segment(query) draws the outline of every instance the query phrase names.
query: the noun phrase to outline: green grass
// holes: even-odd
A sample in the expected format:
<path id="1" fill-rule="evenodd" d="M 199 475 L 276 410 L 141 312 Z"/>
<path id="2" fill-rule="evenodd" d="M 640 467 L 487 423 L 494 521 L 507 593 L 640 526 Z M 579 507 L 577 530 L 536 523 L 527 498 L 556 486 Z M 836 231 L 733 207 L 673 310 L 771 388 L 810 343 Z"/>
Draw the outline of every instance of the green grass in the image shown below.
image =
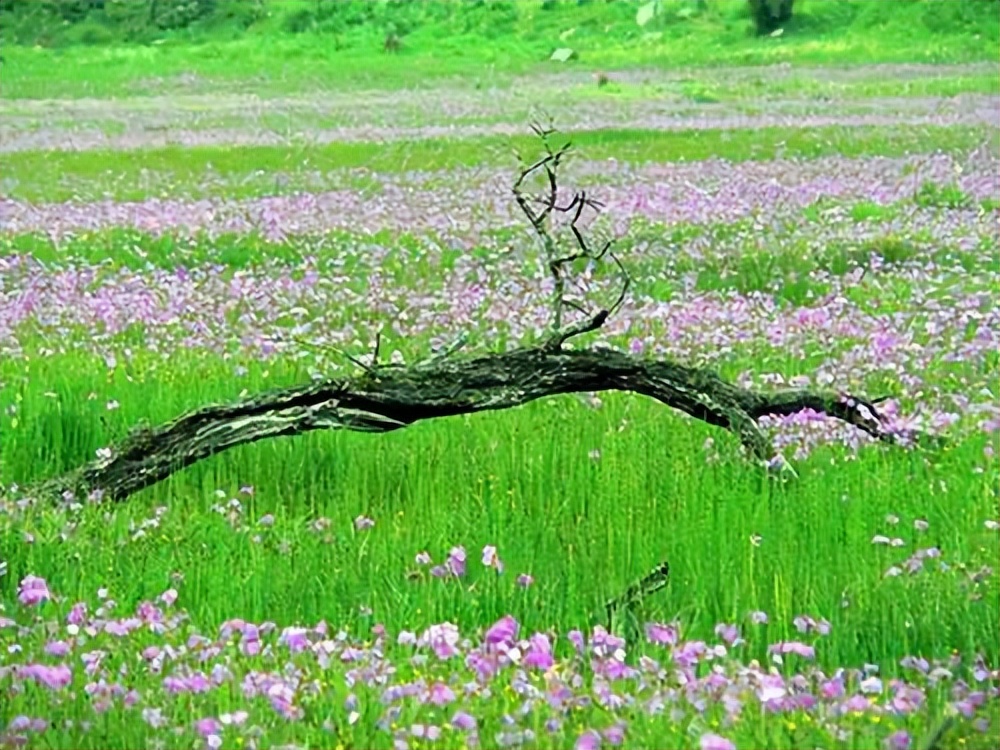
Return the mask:
<path id="1" fill-rule="evenodd" d="M 750 643 L 738 657 L 770 664 L 766 644 L 800 637 L 791 624 L 799 613 L 830 619 L 832 632 L 817 642 L 817 663 L 825 672 L 877 663 L 885 680 L 902 674 L 901 657 L 980 653 L 992 667 L 1000 658 L 1000 588 L 996 574 L 976 583 L 971 574 L 1000 556 L 997 533 L 983 525 L 998 514 L 996 463 L 983 456 L 992 439 L 965 419 L 945 449 L 910 452 L 886 447 L 864 448 L 857 457 L 828 446 L 797 462 L 798 482 L 772 482 L 741 456 L 734 436 L 637 397 L 608 393 L 597 410 L 572 397 L 551 398 L 520 409 L 426 422 L 383 436 L 322 432 L 242 446 L 188 468 L 120 505 L 0 512 L 1 604 L 31 629 L 0 628 L 2 641 L 37 655 L 51 635 L 14 604 L 16 583 L 29 573 L 43 575 L 62 600 L 44 605 L 43 617 L 64 621 L 69 605 L 107 587 L 120 617 L 173 586 L 191 620 L 165 639 L 178 646 L 196 630 L 210 635 L 230 617 L 312 625 L 321 619 L 364 638 L 378 622 L 392 634 L 449 619 L 470 634 L 510 612 L 528 630 L 567 630 L 600 622 L 603 602 L 664 558 L 672 565 L 670 585 L 643 603 L 641 619 L 681 620 L 686 638 L 711 640 L 717 622 L 738 622 Z M 75 467 L 143 421 L 157 424 L 198 406 L 309 379 L 310 357 L 261 362 L 222 352 L 152 352 L 140 323 L 110 338 L 94 331 L 18 329 L 25 357 L 0 359 L 0 482 L 21 484 Z M 338 86 L 401 86 L 470 69 L 509 82 L 511 71 L 532 70 L 560 17 L 497 39 L 490 52 L 477 36 L 442 43 L 434 60 L 418 51 L 441 27 L 413 31 L 399 60 L 364 50 L 360 40 L 378 41 L 375 27 L 357 30 L 340 53 L 322 49 L 319 37 L 290 38 L 265 27 L 233 43 L 197 46 L 176 39 L 148 48 L 5 49 L 4 97 L 130 94 L 185 88 L 171 76 L 193 71 L 207 91 L 227 83 L 263 91 L 312 86 L 339 65 Z M 31 201 L 213 195 L 236 198 L 307 189 L 314 173 L 361 169 L 387 173 L 510 164 L 510 146 L 528 147 L 526 138 L 478 139 L 262 148 L 173 148 L 136 152 L 26 152 L 3 154 L 5 195 Z M 843 293 L 854 305 L 915 329 L 914 347 L 930 346 L 935 332 L 922 326 L 935 307 L 988 287 L 1000 258 L 996 243 L 975 249 L 934 246 L 905 230 L 900 238 L 887 231 L 875 241 L 814 249 L 804 240 L 722 257 L 632 258 L 636 295 L 666 301 L 680 294 L 690 274 L 697 292 L 771 295 L 779 307 L 809 304 L 876 253 L 886 265 Z M 346 233 L 269 243 L 258 237 L 181 238 L 114 229 L 64 239 L 8 234 L 0 238 L 0 255 L 27 254 L 55 269 L 86 263 L 97 279 L 118 271 L 220 265 L 225 278 L 270 264 L 294 266 L 319 253 L 319 268 L 345 275 L 358 304 L 312 312 L 362 338 L 381 315 L 367 308 L 374 273 L 391 295 L 432 294 L 463 258 L 459 251 L 426 252 L 425 238 L 381 234 L 365 239 Z M 803 22 L 779 40 L 746 40 L 739 22 L 713 42 L 665 24 L 661 40 L 618 38 L 581 26 L 581 64 L 690 62 L 779 61 L 974 59 L 983 55 L 969 30 L 929 38 L 924 26 L 905 40 L 900 20 L 920 20 L 926 2 L 889 13 L 871 5 L 838 37 Z M 977 128 L 898 127 L 662 132 L 624 130 L 580 133 L 573 138 L 586 158 L 631 161 L 887 155 L 973 149 L 996 132 Z M 302 699 L 308 717 L 300 724 L 278 719 L 264 701 L 249 707 L 268 744 L 390 748 L 392 736 L 375 730 L 379 692 L 356 686 L 362 714 L 356 725 L 345 724 L 343 666 L 323 672 L 323 694 Z M 751 710 L 735 727 L 721 728 L 715 707 L 693 721 L 636 715 L 626 742 L 636 746 L 696 746 L 703 731 L 724 731 L 740 747 L 826 747 L 836 741 L 803 712 L 779 717 Z M 55 710 L 48 694 L 31 685 L 0 703 L 0 730 L 15 714 L 95 721 L 96 732 L 56 731 L 31 740 L 57 747 L 148 746 L 151 734 L 135 713 L 118 706 L 95 719 L 91 700 L 78 691 Z M 747 371 L 795 376 L 813 371 L 855 344 L 849 337 L 791 353 L 758 340 L 735 346 L 715 363 L 725 378 Z M 996 211 L 995 203 L 977 206 L 954 186 L 928 184 L 900 204 L 844 206 L 857 222 L 902 223 L 910 210 Z M 903 721 L 920 741 L 940 724 L 950 685 L 942 685 L 916 717 L 845 718 L 855 732 L 837 746 L 866 749 L 882 742 L 889 721 Z M 127 664 L 125 680 L 161 702 L 162 674 L 151 674 L 134 653 L 152 634 L 121 641 L 98 633 L 80 650 L 102 649 L 109 674 Z M 933 361 L 920 376 L 930 391 L 969 393 L 994 380 L 1000 361 Z M 238 685 L 169 703 L 173 724 L 187 728 L 167 744 L 195 746 L 191 720 L 246 705 Z M 832 90 L 793 77 L 775 85 L 703 86 L 693 78 L 683 96 L 747 100 L 762 92 L 824 96 Z M 461 582 L 433 580 L 413 559 L 425 549 L 439 562 L 456 543 L 468 550 L 470 575 Z M 482 702 L 483 742 L 489 744 L 522 701 L 501 681 L 491 702 Z M 635 240 L 686 241 L 702 232 L 721 239 L 745 227 L 635 225 Z M 992 80 L 977 76 L 917 79 L 907 94 L 930 96 L 961 90 L 996 93 Z M 883 369 L 854 375 L 870 392 L 899 394 L 907 410 L 926 396 L 909 390 L 902 374 Z M 919 547 L 939 546 L 948 570 L 931 565 L 920 575 L 885 576 Z M 609 713 L 595 707 L 574 711 L 553 746 L 568 747 L 584 727 L 607 725 Z M 912 268 L 934 265 L 943 276 L 914 309 Z M 408 650 L 388 646 L 405 679 L 432 678 L 435 668 L 408 663 Z M 499 577 L 479 565 L 479 550 L 495 543 L 508 569 Z M 428 350 L 426 336 L 403 340 L 393 331 L 383 344 L 411 355 Z M 944 741 L 986 749 L 991 738 L 963 726 Z M 468 253 L 479 263 L 512 238 L 501 230 Z M 447 720 L 448 714 L 407 706 L 397 724 Z M 844 85 L 864 97 L 893 94 L 889 81 Z M 367 242 L 396 248 L 377 269 L 361 250 Z M 822 202 L 789 219 L 789 229 L 822 221 Z M 244 511 L 230 520 L 213 508 L 239 497 Z M 751 610 L 767 611 L 772 624 L 753 629 L 745 618 Z M 727 28 L 721 17 L 694 19 L 706 33 Z M 278 672 L 289 658 L 253 661 L 255 669 Z M 904 538 L 899 548 L 871 544 L 876 533 Z M 356 186 L 376 191 L 379 181 L 359 170 Z M 632 96 L 613 84 L 585 96 Z M 666 652 L 630 642 L 629 657 Z M 359 514 L 376 519 L 371 531 L 353 528 Z M 881 13 L 890 14 L 882 34 L 868 34 Z M 94 349 L 114 348 L 118 362 L 109 365 Z M 683 335 L 648 324 L 645 330 L 661 338 Z M 522 571 L 536 578 L 531 589 L 514 585 Z M 805 3 L 815 20 L 834 7 Z M 622 12 L 595 2 L 581 13 Z M 503 346 L 478 334 L 469 347 Z M 325 717 L 339 724 L 333 734 L 320 727 Z M 241 669 L 251 662 L 226 654 Z"/>
<path id="2" fill-rule="evenodd" d="M 198 197 L 221 193 L 232 199 L 308 189 L 316 174 L 341 169 L 363 169 L 389 174 L 473 166 L 510 165 L 512 148 L 527 152 L 534 146 L 529 135 L 457 139 L 433 139 L 379 143 L 367 142 L 290 146 L 171 147 L 138 151 L 27 151 L 4 154 L 6 196 L 35 201 L 62 201 L 76 198 L 91 199 L 140 200 L 151 195 L 161 197 Z M 832 126 L 812 129 L 788 128 L 670 131 L 626 130 L 573 131 L 571 139 L 583 158 L 643 162 L 678 161 L 723 158 L 736 161 L 791 157 L 814 157 L 838 154 L 853 157 L 869 155 L 896 156 L 938 149 L 951 152 L 968 151 L 995 135 L 989 128 L 957 126 L 898 126 L 893 128 Z"/>
<path id="3" fill-rule="evenodd" d="M 957 3 L 949 0 L 885 3 L 878 0 L 800 0 L 784 34 L 776 38 L 751 36 L 743 0 L 665 1 L 662 13 L 644 28 L 636 25 L 637 2 L 545 2 L 522 0 L 498 3 L 399 5 L 375 3 L 305 24 L 306 33 L 290 34 L 290 16 L 315 13 L 314 2 L 270 3 L 271 14 L 238 29 L 220 18 L 182 31 L 149 28 L 145 17 L 137 19 L 132 33 L 97 14 L 81 23 L 63 23 L 42 13 L 6 15 L 5 36 L 33 46 L 5 45 L 4 98 L 98 96 L 202 90 L 237 89 L 274 93 L 321 88 L 418 86 L 442 76 L 485 80 L 547 68 L 706 65 L 764 65 L 776 63 L 851 64 L 878 62 L 959 62 L 994 59 L 1000 34 L 1000 21 L 988 0 Z M 395 26 L 405 44 L 398 56 L 381 52 L 386 31 Z M 548 62 L 553 49 L 569 46 L 577 55 L 567 63 Z M 149 46 L 119 44 L 129 37 Z M 50 75 L 56 65 L 62 75 Z"/>
<path id="4" fill-rule="evenodd" d="M 88 509 L 68 540 L 60 539 L 64 514 L 41 514 L 0 532 L 13 577 L 45 570 L 54 589 L 75 600 L 106 584 L 125 609 L 166 589 L 174 571 L 184 572 L 181 594 L 199 627 L 212 628 L 228 617 L 332 622 L 362 629 L 369 620 L 357 608 L 366 604 L 392 630 L 449 619 L 471 630 L 512 610 L 530 628 L 569 627 L 590 621 L 602 601 L 664 557 L 675 570 L 670 587 L 651 604 L 650 617 L 680 616 L 693 633 L 707 633 L 716 622 L 740 620 L 753 608 L 772 614 L 771 638 L 789 637 L 792 615 L 814 611 L 830 618 L 835 630 L 820 656 L 823 664 L 894 663 L 905 654 L 984 650 L 995 661 L 995 601 L 971 602 L 956 573 L 883 580 L 883 570 L 906 555 L 870 544 L 888 513 L 930 521 L 928 540 L 947 551 L 947 559 L 972 565 L 987 559 L 997 540 L 981 527 L 994 502 L 988 478 L 974 473 L 986 437 L 968 439 L 939 457 L 869 449 L 859 461 L 830 465 L 824 450 L 801 466 L 801 482 L 771 487 L 741 462 L 729 437 L 640 399 L 611 396 L 597 413 L 570 399 L 554 399 L 521 410 L 422 424 L 388 436 L 318 434 L 243 447 L 197 465 L 137 497 L 107 518 L 104 510 Z M 249 374 L 233 382 L 231 365 L 196 356 L 157 364 L 145 355 L 112 372 L 83 355 L 4 365 L 5 404 L 18 404 L 18 422 L 4 416 L 5 479 L 37 477 L 75 466 L 141 418 L 159 423 L 189 408 L 308 377 L 292 365 L 251 365 Z M 474 552 L 489 542 L 497 545 L 513 575 L 496 580 L 476 574 L 474 589 L 405 580 L 415 554 L 426 548 L 438 559 L 456 542 Z M 244 483 L 255 486 L 254 498 L 244 498 L 249 524 L 270 511 L 278 520 L 260 544 L 231 528 L 207 506 L 234 496 Z M 132 527 L 161 503 L 170 508 L 156 533 L 134 541 Z M 721 443 L 724 461 L 706 465 L 701 445 L 709 435 Z M 518 595 L 510 579 L 520 571 L 535 574 L 538 586 Z M 376 519 L 376 529 L 364 536 L 351 531 L 351 520 L 362 513 Z M 309 532 L 308 522 L 324 516 L 334 520 L 328 534 Z M 110 398 L 122 403 L 115 413 L 104 408 Z M 935 628 L 905 626 L 934 620 Z"/>
<path id="5" fill-rule="evenodd" d="M 951 97 L 963 94 L 1000 94 L 1000 77 L 991 72 L 978 74 L 932 74 L 902 80 L 873 77 L 856 80 L 832 80 L 825 76 L 823 67 L 813 71 L 792 73 L 787 76 L 774 76 L 762 71 L 756 76 L 746 76 L 736 80 L 707 68 L 665 83 L 652 77 L 638 85 L 615 82 L 613 73 L 605 86 L 582 85 L 567 90 L 568 95 L 591 100 L 644 100 L 667 97 L 684 99 L 700 103 L 739 103 L 747 110 L 766 111 L 771 100 L 787 98 L 804 101 L 837 99 L 845 101 L 843 110 L 848 112 L 866 99 L 880 97 Z"/>

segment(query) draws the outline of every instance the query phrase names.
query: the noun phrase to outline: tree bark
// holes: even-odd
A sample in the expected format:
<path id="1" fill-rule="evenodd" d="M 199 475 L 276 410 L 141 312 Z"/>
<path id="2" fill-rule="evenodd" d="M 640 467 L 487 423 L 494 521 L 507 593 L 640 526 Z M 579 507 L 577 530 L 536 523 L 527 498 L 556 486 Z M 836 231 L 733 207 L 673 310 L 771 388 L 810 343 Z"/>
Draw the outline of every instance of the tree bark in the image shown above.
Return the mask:
<path id="1" fill-rule="evenodd" d="M 617 390 L 643 395 L 736 434 L 750 455 L 772 468 L 794 472 L 781 455 L 775 453 L 756 421 L 764 415 L 788 415 L 808 408 L 840 419 L 882 440 L 893 443 L 897 438 L 884 430 L 876 403 L 832 392 L 803 390 L 755 391 L 724 381 L 711 371 L 664 360 L 646 359 L 607 349 L 564 349 L 571 338 L 600 329 L 622 306 L 630 287 L 630 275 L 607 241 L 600 250 L 591 250 L 578 223 L 584 209 L 598 210 L 602 204 L 579 191 L 567 205 L 558 205 L 558 171 L 571 149 L 569 142 L 555 149 L 550 141 L 555 129 L 532 125 L 545 150 L 541 159 L 523 167 L 513 187 L 514 197 L 540 242 L 543 262 L 552 278 L 552 323 L 547 337 L 538 345 L 473 357 L 451 358 L 461 341 L 423 361 L 406 367 L 378 363 L 378 337 L 371 367 L 354 360 L 365 372 L 358 377 L 328 380 L 267 392 L 227 405 L 208 405 L 156 428 L 139 427 L 117 445 L 100 451 L 97 459 L 67 473 L 34 486 L 29 492 L 64 498 L 103 497 L 117 502 L 170 476 L 178 470 L 237 445 L 320 429 L 389 432 L 423 420 L 489 410 L 510 409 L 547 396 Z M 621 290 L 613 304 L 594 313 L 566 298 L 566 281 L 574 263 L 585 260 L 592 263 L 611 261 L 621 277 Z M 564 250 L 549 227 L 553 212 L 569 215 L 575 249 Z M 544 174 L 545 196 L 529 196 L 524 187 L 528 178 Z M 563 325 L 567 308 L 584 314 L 575 322 Z"/>
<path id="2" fill-rule="evenodd" d="M 647 396 L 706 422 L 733 431 L 752 456 L 766 463 L 777 458 L 756 420 L 765 415 L 786 415 L 809 408 L 846 422 L 882 440 L 893 442 L 895 437 L 883 431 L 874 403 L 832 392 L 791 389 L 767 392 L 746 389 L 724 380 L 709 370 L 689 367 L 671 361 L 646 359 L 609 349 L 564 350 L 556 338 L 545 345 L 474 357 L 450 358 L 445 353 L 411 366 L 375 365 L 358 377 L 327 380 L 266 392 L 229 404 L 204 406 L 157 428 L 140 427 L 97 459 L 67 473 L 34 486 L 32 493 L 56 497 L 99 497 L 119 501 L 161 481 L 183 468 L 238 445 L 320 429 L 341 429 L 376 433 L 393 431 L 422 420 L 516 407 L 544 397 L 574 393 L 625 391 Z"/>

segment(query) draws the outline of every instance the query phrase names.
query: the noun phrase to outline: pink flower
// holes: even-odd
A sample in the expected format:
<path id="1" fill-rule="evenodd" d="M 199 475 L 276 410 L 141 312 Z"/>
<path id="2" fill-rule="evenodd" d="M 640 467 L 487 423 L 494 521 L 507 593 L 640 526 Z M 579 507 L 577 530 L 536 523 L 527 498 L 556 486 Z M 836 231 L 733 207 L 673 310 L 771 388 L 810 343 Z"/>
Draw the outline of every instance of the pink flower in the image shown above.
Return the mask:
<path id="1" fill-rule="evenodd" d="M 446 563 L 448 568 L 453 575 L 457 577 L 463 577 L 466 572 L 466 564 L 467 556 L 464 547 L 460 546 L 456 546 L 451 549 Z"/>
<path id="2" fill-rule="evenodd" d="M 676 627 L 672 625 L 650 622 L 645 625 L 645 631 L 647 639 L 650 643 L 665 645 L 675 645 L 678 641 L 678 632 Z"/>
<path id="3" fill-rule="evenodd" d="M 524 666 L 537 668 L 542 670 L 546 670 L 553 666 L 554 661 L 551 644 L 547 636 L 540 633 L 536 633 L 531 637 L 529 646 L 525 654 L 523 662 Z"/>
<path id="4" fill-rule="evenodd" d="M 241 636 L 240 649 L 244 655 L 251 656 L 261 653 L 261 645 L 259 635 L 259 630 L 257 626 L 249 623 L 245 625 Z"/>
<path id="5" fill-rule="evenodd" d="M 217 719 L 210 717 L 200 719 L 195 722 L 195 731 L 203 737 L 211 735 L 217 734 L 223 729 L 221 724 Z"/>
<path id="6" fill-rule="evenodd" d="M 601 734 L 594 730 L 587 730 L 578 738 L 574 746 L 574 750 L 597 750 L 600 746 L 602 742 Z"/>
<path id="7" fill-rule="evenodd" d="M 811 660 L 815 658 L 815 649 L 811 646 L 798 642 L 792 641 L 775 643 L 768 647 L 769 653 L 780 655 L 795 654 L 803 658 Z"/>
<path id="8" fill-rule="evenodd" d="M 30 664 L 20 668 L 19 673 L 22 678 L 29 678 L 52 690 L 59 690 L 65 688 L 72 680 L 72 673 L 69 667 L 64 664 L 50 666 L 39 664 Z"/>
<path id="9" fill-rule="evenodd" d="M 487 644 L 494 646 L 503 644 L 508 647 L 512 647 L 519 631 L 519 623 L 510 615 L 506 615 L 489 628 L 485 634 L 484 638 Z"/>
<path id="10" fill-rule="evenodd" d="M 68 624 L 79 626 L 83 624 L 85 620 L 87 611 L 87 605 L 83 602 L 79 602 L 74 604 L 66 618 Z"/>
<path id="11" fill-rule="evenodd" d="M 711 733 L 705 733 L 700 740 L 700 746 L 701 750 L 736 750 L 735 744 L 731 741 L 718 735 Z"/>
<path id="12" fill-rule="evenodd" d="M 456 712 L 451 721 L 451 724 L 457 729 L 468 731 L 476 728 L 477 724 L 476 719 L 469 714 L 463 711 Z"/>
<path id="13" fill-rule="evenodd" d="M 292 653 L 301 652 L 309 648 L 308 629 L 300 627 L 286 627 L 279 638 L 279 643 L 287 646 Z"/>
<path id="14" fill-rule="evenodd" d="M 428 698 L 428 702 L 434 705 L 442 706 L 455 701 L 456 696 L 453 690 L 449 686 L 439 681 L 433 684 L 430 689 Z"/>
<path id="15" fill-rule="evenodd" d="M 47 643 L 44 650 L 46 654 L 58 657 L 64 657 L 70 652 L 71 648 L 70 644 L 68 642 L 61 640 L 58 640 Z"/>
<path id="16" fill-rule="evenodd" d="M 454 656 L 458 653 L 457 645 L 460 639 L 460 634 L 457 626 L 448 622 L 432 625 L 423 633 L 418 641 L 419 646 L 430 646 L 439 659 L 445 660 Z"/>
<path id="17" fill-rule="evenodd" d="M 719 623 L 715 629 L 715 634 L 724 640 L 727 644 L 732 646 L 744 643 L 740 637 L 738 628 L 734 625 L 725 623 Z"/>
<path id="18" fill-rule="evenodd" d="M 46 581 L 42 578 L 32 575 L 28 575 L 21 581 L 18 591 L 18 600 L 22 605 L 31 607 L 37 606 L 43 602 L 51 599 L 52 597 Z"/>

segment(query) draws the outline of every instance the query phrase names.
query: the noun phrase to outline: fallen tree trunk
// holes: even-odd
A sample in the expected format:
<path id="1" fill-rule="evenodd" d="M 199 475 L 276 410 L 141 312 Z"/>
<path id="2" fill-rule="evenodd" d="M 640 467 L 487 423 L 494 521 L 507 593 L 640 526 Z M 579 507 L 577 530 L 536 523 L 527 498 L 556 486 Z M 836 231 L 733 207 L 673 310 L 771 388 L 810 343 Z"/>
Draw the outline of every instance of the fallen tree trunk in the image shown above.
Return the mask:
<path id="1" fill-rule="evenodd" d="M 880 439 L 892 442 L 895 437 L 883 431 L 875 403 L 834 393 L 804 390 L 754 391 L 737 386 L 704 369 L 688 367 L 670 361 L 645 359 L 609 349 L 563 350 L 558 339 L 541 346 L 479 356 L 449 359 L 446 354 L 412 366 L 375 365 L 356 378 L 334 379 L 266 392 L 228 405 L 211 405 L 195 410 L 161 426 L 136 428 L 129 436 L 86 465 L 38 485 L 33 492 L 81 499 L 90 495 L 120 501 L 194 463 L 238 445 L 320 429 L 342 429 L 366 432 L 389 432 L 422 420 L 516 407 L 538 399 L 561 394 L 620 391 L 642 394 L 708 423 L 734 431 L 750 454 L 765 463 L 776 460 L 769 441 L 756 423 L 764 415 L 786 415 L 809 408 L 844 421 Z"/>
<path id="2" fill-rule="evenodd" d="M 97 460 L 34 487 L 30 493 L 65 498 L 103 497 L 118 502 L 194 463 L 241 444 L 325 428 L 384 433 L 424 420 L 489 410 L 510 409 L 547 396 L 617 390 L 644 395 L 708 423 L 734 431 L 750 455 L 776 469 L 791 469 L 759 428 L 757 420 L 766 415 L 788 415 L 808 408 L 844 421 L 880 439 L 891 442 L 897 438 L 885 430 L 875 406 L 880 399 L 869 401 L 832 392 L 803 390 L 755 391 L 724 381 L 713 372 L 668 361 L 646 359 L 607 349 L 563 349 L 568 339 L 600 329 L 623 305 L 630 286 L 629 274 L 607 241 L 599 251 L 590 249 L 578 223 L 585 208 L 597 210 L 602 204 L 580 191 L 565 205 L 558 205 L 557 174 L 571 147 L 568 143 L 555 150 L 549 140 L 555 130 L 532 126 L 545 148 L 541 159 L 523 168 L 513 187 L 514 196 L 541 245 L 543 263 L 552 279 L 552 320 L 548 336 L 538 345 L 474 357 L 450 358 L 458 343 L 422 362 L 406 367 L 378 363 L 378 337 L 372 366 L 359 363 L 365 374 L 353 378 L 333 379 L 271 391 L 228 405 L 208 405 L 156 428 L 139 427 L 118 445 L 99 451 Z M 621 291 L 612 305 L 593 313 L 568 297 L 568 275 L 576 262 L 598 263 L 610 259 L 622 279 Z M 576 249 L 562 249 L 549 225 L 553 213 L 568 214 Z M 547 193 L 542 199 L 528 194 L 524 186 L 531 176 L 543 175 Z M 584 314 L 575 323 L 563 324 L 567 308 Z"/>

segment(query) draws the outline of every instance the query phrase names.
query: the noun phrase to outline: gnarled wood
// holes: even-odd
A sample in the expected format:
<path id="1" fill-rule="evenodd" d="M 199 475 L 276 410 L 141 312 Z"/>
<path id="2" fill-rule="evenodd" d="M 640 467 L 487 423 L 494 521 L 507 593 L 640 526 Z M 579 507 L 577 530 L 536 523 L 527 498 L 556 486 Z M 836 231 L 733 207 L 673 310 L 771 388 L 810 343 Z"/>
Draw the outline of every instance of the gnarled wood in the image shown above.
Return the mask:
<path id="1" fill-rule="evenodd" d="M 81 498 L 97 494 L 118 502 L 194 463 L 241 444 L 325 428 L 385 433 L 424 420 L 489 410 L 510 409 L 547 396 L 616 390 L 642 394 L 708 423 L 733 431 L 751 455 L 773 468 L 790 469 L 759 428 L 757 419 L 768 414 L 785 415 L 809 408 L 844 421 L 884 441 L 896 439 L 884 431 L 875 403 L 826 391 L 788 390 L 766 393 L 739 387 L 706 370 L 664 360 L 650 360 L 607 349 L 564 349 L 571 338 L 600 329 L 623 304 L 631 282 L 627 271 L 607 241 L 600 250 L 591 250 L 578 223 L 585 208 L 598 209 L 602 204 L 581 192 L 565 205 L 557 204 L 558 171 L 570 150 L 569 143 L 555 149 L 549 140 L 556 130 L 532 125 L 544 145 L 544 156 L 523 169 L 513 185 L 513 195 L 541 244 L 541 259 L 553 282 L 551 326 L 543 342 L 509 352 L 458 358 L 451 357 L 460 342 L 420 363 L 408 367 L 378 364 L 378 338 L 371 367 L 352 359 L 365 373 L 359 377 L 329 380 L 271 391 L 230 404 L 206 406 L 159 427 L 134 429 L 130 436 L 86 465 L 35 486 L 34 493 Z M 566 298 L 566 276 L 578 260 L 596 263 L 611 259 L 622 279 L 621 291 L 611 305 L 593 312 Z M 553 211 L 569 215 L 576 249 L 563 251 L 550 228 Z M 545 193 L 541 198 L 523 192 L 527 178 L 544 174 Z M 573 323 L 563 323 L 567 307 L 584 314 Z"/>
<path id="2" fill-rule="evenodd" d="M 159 427 L 137 429 L 106 455 L 35 488 L 49 496 L 70 492 L 79 499 L 94 493 L 118 501 L 161 481 L 182 468 L 238 445 L 320 429 L 341 429 L 376 433 L 393 431 L 422 420 L 516 407 L 551 395 L 625 390 L 647 396 L 713 425 L 732 430 L 751 454 L 765 463 L 775 458 L 770 443 L 759 428 L 756 420 L 767 414 L 784 415 L 809 408 L 839 419 L 885 441 L 895 439 L 883 431 L 874 403 L 833 393 L 804 390 L 758 391 L 739 387 L 704 369 L 687 367 L 668 360 L 651 360 L 608 349 L 565 350 L 549 345 L 472 357 L 434 359 L 411 366 L 379 365 L 356 378 L 332 379 L 266 392 L 234 403 L 201 407 Z"/>

